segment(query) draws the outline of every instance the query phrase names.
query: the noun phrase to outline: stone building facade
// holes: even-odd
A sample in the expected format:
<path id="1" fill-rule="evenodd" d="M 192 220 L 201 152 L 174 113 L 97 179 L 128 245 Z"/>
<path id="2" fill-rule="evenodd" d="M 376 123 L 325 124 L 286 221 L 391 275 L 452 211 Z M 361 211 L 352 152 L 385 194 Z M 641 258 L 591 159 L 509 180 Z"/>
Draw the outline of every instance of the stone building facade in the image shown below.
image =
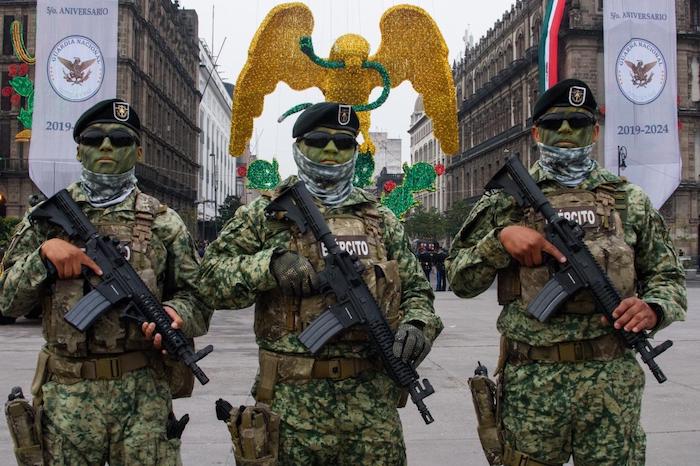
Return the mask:
<path id="1" fill-rule="evenodd" d="M 24 105 L 16 106 L 12 105 L 10 97 L 2 96 L 0 100 L 0 196 L 3 200 L 0 209 L 1 216 L 22 216 L 28 205 L 28 197 L 39 191 L 29 179 L 28 168 L 28 162 L 29 146 L 27 142 L 15 142 L 15 135 L 23 129 L 23 125 L 17 120 L 19 113 L 19 108 Z M 17 66 L 21 62 L 14 56 L 9 25 L 15 20 L 20 21 L 22 25 L 24 42 L 30 53 L 34 54 L 34 43 L 36 20 L 36 1 L 2 1 L 0 5 L 0 50 L 0 88 L 6 88 L 11 78 L 9 70 L 11 66 Z M 29 66 L 28 76 L 34 82 L 34 66 Z"/>
<path id="2" fill-rule="evenodd" d="M 376 149 L 374 156 L 374 171 L 372 177 L 375 183 L 363 188 L 380 197 L 384 189 L 384 184 L 390 180 L 399 185 L 403 177 L 402 162 L 402 147 L 400 138 L 389 138 L 388 133 L 384 132 L 370 132 L 370 136 L 375 145 Z"/>
<path id="3" fill-rule="evenodd" d="M 236 194 L 236 159 L 228 155 L 228 148 L 230 137 L 230 125 L 232 102 L 231 94 L 227 89 L 217 70 L 210 50 L 204 40 L 200 38 L 200 60 L 198 84 L 202 97 L 199 109 L 199 123 L 201 130 L 199 137 L 198 160 L 201 168 L 198 179 L 197 207 L 198 237 L 202 238 L 205 228 L 213 229 L 213 221 L 218 215 L 217 211 L 228 196 Z M 211 232 L 210 236 L 215 237 L 215 232 Z"/>
<path id="4" fill-rule="evenodd" d="M 119 0 L 118 43 L 117 96 L 131 103 L 141 118 L 144 161 L 137 165 L 136 172 L 140 188 L 178 211 L 190 228 L 194 228 L 197 181 L 199 165 L 197 157 L 198 125 L 198 109 L 201 95 L 197 87 L 199 58 L 198 21 L 196 11 L 182 9 L 170 0 Z M 2 154 L 5 166 L 0 174 L 0 191 L 8 195 L 7 215 L 22 215 L 27 206 L 26 198 L 38 190 L 29 179 L 27 161 L 28 145 L 14 142 L 13 138 L 18 130 L 15 111 L 6 109 L 4 101 L 0 107 L 0 152 L 5 150 L 9 132 L 9 158 Z M 0 67 L 4 84 L 8 65 L 18 61 L 12 54 L 12 45 L 5 42 L 8 25 L 7 16 L 22 18 L 26 32 L 25 45 L 32 55 L 35 51 L 36 1 L 4 0 L 0 4 L 0 17 L 3 21 Z"/>
<path id="5" fill-rule="evenodd" d="M 440 144 L 434 133 L 432 121 L 425 112 L 422 96 L 419 95 L 414 106 L 414 111 L 411 116 L 410 125 L 408 132 L 410 136 L 410 145 L 411 165 L 421 161 L 434 166 L 441 164 L 445 165 L 448 158 L 442 151 Z M 422 191 L 415 194 L 415 198 L 426 212 L 434 208 L 443 213 L 447 208 L 447 177 L 438 175 L 435 182 L 436 191 Z"/>
<path id="6" fill-rule="evenodd" d="M 460 154 L 447 159 L 447 207 L 462 199 L 474 201 L 483 193 L 483 187 L 510 154 L 519 153 L 523 162 L 529 165 L 539 158 L 530 136 L 532 108 L 538 97 L 538 48 L 542 24 L 544 2 L 540 0 L 517 0 L 474 47 L 468 48 L 453 69 L 458 101 L 460 140 Z M 697 255 L 700 229 L 698 203 L 700 162 L 700 0 L 676 0 L 679 134 L 683 169 L 681 185 L 661 209 L 675 243 L 687 255 Z M 595 158 L 602 164 L 603 160 L 605 114 L 603 35 L 603 0 L 568 0 L 566 6 L 559 36 L 559 79 L 576 77 L 588 83 L 603 110 L 600 115 L 601 139 L 594 151 Z"/>

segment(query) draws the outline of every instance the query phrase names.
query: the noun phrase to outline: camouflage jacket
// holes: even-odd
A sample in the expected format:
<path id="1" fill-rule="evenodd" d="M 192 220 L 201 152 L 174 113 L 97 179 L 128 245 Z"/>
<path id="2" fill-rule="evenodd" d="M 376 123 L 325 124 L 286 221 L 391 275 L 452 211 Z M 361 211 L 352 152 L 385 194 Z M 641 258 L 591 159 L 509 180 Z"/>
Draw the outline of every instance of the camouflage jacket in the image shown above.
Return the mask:
<path id="1" fill-rule="evenodd" d="M 195 297 L 196 281 L 199 265 L 192 239 L 185 225 L 176 212 L 169 208 L 154 219 L 152 226 L 151 246 L 159 252 L 154 268 L 161 277 L 163 304 L 174 308 L 184 321 L 183 330 L 188 337 L 203 335 L 207 330 L 212 311 Z M 46 287 L 47 272 L 40 255 L 40 246 L 47 240 L 61 234 L 59 229 L 43 224 L 30 222 L 27 215 L 19 225 L 2 262 L 3 272 L 0 276 L 0 312 L 7 316 L 20 316 L 27 313 L 39 304 L 42 292 Z M 121 203 L 105 208 L 92 208 L 78 183 L 68 186 L 68 191 L 94 225 L 103 220 L 130 225 L 135 221 L 134 207 L 138 188 Z"/>
<path id="2" fill-rule="evenodd" d="M 273 252 L 287 249 L 292 237 L 288 228 L 281 232 L 272 231 L 270 223 L 265 217 L 264 210 L 270 201 L 269 196 L 262 196 L 250 204 L 240 207 L 233 218 L 226 225 L 217 239 L 208 247 L 202 264 L 199 290 L 206 303 L 216 309 L 239 309 L 247 307 L 258 301 L 263 293 L 278 286 L 270 270 L 270 264 Z M 434 294 L 409 246 L 402 224 L 391 211 L 380 205 L 375 197 L 360 189 L 354 189 L 346 201 L 331 211 L 335 213 L 352 212 L 352 207 L 365 203 L 372 203 L 382 216 L 383 228 L 383 241 L 387 251 L 388 259 L 397 259 L 402 288 L 400 306 L 403 313 L 402 322 L 417 321 L 423 323 L 425 335 L 433 341 L 444 327 L 433 309 Z M 278 352 L 305 353 L 306 349 L 298 340 L 296 334 L 291 333 L 271 342 L 258 337 L 258 344 L 265 349 Z M 325 356 L 340 356 L 351 350 L 342 344 L 333 344 L 325 347 L 334 347 Z M 290 177 L 281 184 L 277 191 L 296 182 L 296 177 Z M 320 206 L 321 212 L 326 213 L 325 207 Z"/>
<path id="3" fill-rule="evenodd" d="M 655 330 L 662 328 L 677 320 L 684 320 L 687 309 L 685 275 L 663 219 L 640 187 L 627 182 L 604 169 L 597 167 L 577 189 L 592 190 L 604 183 L 613 183 L 625 194 L 627 210 L 623 220 L 624 240 L 633 250 L 639 297 L 648 303 L 657 303 L 663 311 L 663 318 Z M 498 239 L 498 235 L 503 228 L 523 221 L 524 210 L 518 207 L 512 197 L 502 192 L 484 194 L 473 208 L 454 240 L 447 262 L 448 278 L 453 291 L 461 297 L 473 297 L 485 291 L 492 283 L 498 272 L 511 264 L 511 258 Z M 535 345 L 546 345 L 562 341 L 573 341 L 594 338 L 612 331 L 610 326 L 600 324 L 600 314 L 582 315 L 561 313 L 552 317 L 545 323 L 541 323 L 527 313 L 520 299 L 504 305 L 497 324 L 499 331 L 507 337 Z M 541 170 L 536 162 L 530 172 L 546 196 L 559 185 Z"/>

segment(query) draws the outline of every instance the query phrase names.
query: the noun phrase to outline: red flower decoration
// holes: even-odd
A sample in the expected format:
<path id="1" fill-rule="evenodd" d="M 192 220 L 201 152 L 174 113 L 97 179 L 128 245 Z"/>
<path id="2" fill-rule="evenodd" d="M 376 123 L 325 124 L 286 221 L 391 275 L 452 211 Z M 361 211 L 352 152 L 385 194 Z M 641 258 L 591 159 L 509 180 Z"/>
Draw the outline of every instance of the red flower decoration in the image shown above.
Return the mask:
<path id="1" fill-rule="evenodd" d="M 28 73 L 29 69 L 29 65 L 25 63 L 23 63 L 19 65 L 18 70 L 18 75 L 20 76 L 24 76 Z"/>
<path id="2" fill-rule="evenodd" d="M 4 86 L 0 92 L 3 98 L 4 97 L 9 97 L 11 96 L 13 92 L 13 88 L 9 86 Z"/>
<path id="3" fill-rule="evenodd" d="M 13 94 L 10 99 L 11 103 L 13 107 L 17 107 L 20 105 L 21 101 L 21 96 L 17 94 Z"/>
<path id="4" fill-rule="evenodd" d="M 440 163 L 439 163 L 435 165 L 435 171 L 438 176 L 442 176 L 445 172 L 445 168 L 444 164 Z"/>
<path id="5" fill-rule="evenodd" d="M 241 165 L 237 167 L 237 175 L 240 177 L 245 177 L 247 174 L 247 166 L 243 165 Z"/>
<path id="6" fill-rule="evenodd" d="M 8 73 L 10 77 L 14 77 L 18 72 L 18 65 L 16 64 L 10 64 L 8 68 Z"/>
<path id="7" fill-rule="evenodd" d="M 385 182 L 383 188 L 386 193 L 389 193 L 395 189 L 397 185 L 395 181 L 391 180 L 389 180 Z"/>

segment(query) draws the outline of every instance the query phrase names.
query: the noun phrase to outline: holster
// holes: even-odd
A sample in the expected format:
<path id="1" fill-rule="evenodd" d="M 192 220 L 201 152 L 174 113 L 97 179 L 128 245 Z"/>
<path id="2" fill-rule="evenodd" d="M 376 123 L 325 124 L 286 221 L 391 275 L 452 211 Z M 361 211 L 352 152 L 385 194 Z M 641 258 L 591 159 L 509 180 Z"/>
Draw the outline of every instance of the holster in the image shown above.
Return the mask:
<path id="1" fill-rule="evenodd" d="M 501 432 L 498 407 L 499 403 L 499 391 L 495 382 L 490 379 L 486 373 L 482 374 L 478 374 L 468 379 L 468 384 L 470 388 L 477 419 L 477 430 L 482 448 L 490 465 L 498 465 L 502 464 L 503 449 L 503 438 Z"/>
<path id="2" fill-rule="evenodd" d="M 20 387 L 14 387 L 5 405 L 5 413 L 8 427 L 14 446 L 14 451 L 18 466 L 39 466 L 43 465 L 40 426 L 35 414 L 35 410 L 25 398 Z"/>
<path id="3" fill-rule="evenodd" d="M 241 406 L 231 411 L 230 416 L 226 423 L 232 439 L 235 461 L 237 466 L 273 466 L 277 464 L 279 448 L 279 432 L 280 416 L 271 411 L 268 405 L 259 402 L 254 406 Z"/>
<path id="4" fill-rule="evenodd" d="M 185 398 L 191 397 L 194 386 L 194 375 L 191 369 L 184 363 L 169 356 L 163 356 L 164 370 L 166 379 L 170 388 L 172 399 Z M 190 343 L 194 350 L 194 341 L 190 339 Z"/>

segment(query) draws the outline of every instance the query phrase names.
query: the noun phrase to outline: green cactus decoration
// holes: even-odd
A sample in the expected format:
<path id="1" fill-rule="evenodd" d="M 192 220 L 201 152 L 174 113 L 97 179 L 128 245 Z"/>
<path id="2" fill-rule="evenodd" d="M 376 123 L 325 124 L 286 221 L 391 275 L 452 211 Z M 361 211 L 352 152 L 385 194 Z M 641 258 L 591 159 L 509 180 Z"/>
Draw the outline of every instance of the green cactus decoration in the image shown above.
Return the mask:
<path id="1" fill-rule="evenodd" d="M 26 107 L 19 110 L 18 120 L 23 124 L 24 128 L 31 129 L 32 125 L 32 121 L 34 97 L 34 87 L 32 81 L 26 76 L 16 76 L 9 81 L 10 85 L 18 95 L 27 98 Z"/>
<path id="2" fill-rule="evenodd" d="M 381 198 L 381 203 L 393 211 L 399 219 L 403 219 L 405 214 L 412 208 L 419 204 L 413 194 L 422 191 L 435 191 L 435 182 L 437 175 L 433 166 L 425 162 L 419 162 L 410 167 L 407 163 L 403 163 L 404 179 L 403 183 L 395 188 L 389 193 L 384 193 Z"/>
<path id="3" fill-rule="evenodd" d="M 256 160 L 250 164 L 249 163 L 247 174 L 247 187 L 251 189 L 266 190 L 274 189 L 280 182 L 279 167 L 275 158 L 271 163 L 265 160 Z"/>
<path id="4" fill-rule="evenodd" d="M 369 185 L 371 182 L 374 171 L 375 165 L 374 159 L 371 153 L 367 152 L 363 152 L 358 154 L 355 166 L 355 170 L 353 180 L 353 185 L 356 187 L 363 188 Z"/>

